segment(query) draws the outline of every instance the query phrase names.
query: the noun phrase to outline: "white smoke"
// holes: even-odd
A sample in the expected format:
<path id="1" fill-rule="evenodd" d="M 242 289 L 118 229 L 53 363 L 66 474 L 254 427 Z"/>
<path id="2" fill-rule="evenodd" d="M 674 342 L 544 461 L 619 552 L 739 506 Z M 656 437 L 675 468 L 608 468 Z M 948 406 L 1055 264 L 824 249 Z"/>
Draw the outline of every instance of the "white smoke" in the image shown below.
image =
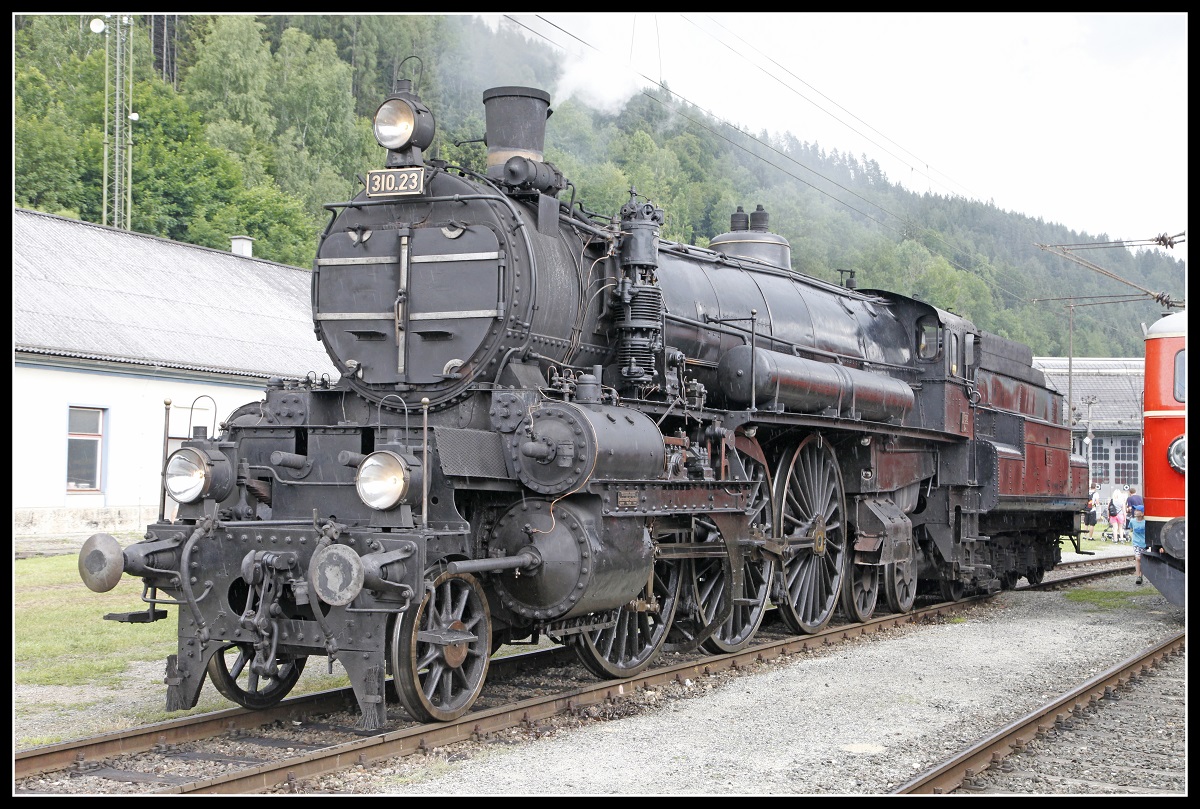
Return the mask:
<path id="1" fill-rule="evenodd" d="M 588 107 L 607 114 L 615 114 L 621 111 L 628 101 L 641 91 L 645 82 L 623 66 L 616 64 L 612 58 L 591 51 L 586 53 L 569 54 L 564 58 L 565 71 L 552 95 L 560 103 L 570 97 Z"/>

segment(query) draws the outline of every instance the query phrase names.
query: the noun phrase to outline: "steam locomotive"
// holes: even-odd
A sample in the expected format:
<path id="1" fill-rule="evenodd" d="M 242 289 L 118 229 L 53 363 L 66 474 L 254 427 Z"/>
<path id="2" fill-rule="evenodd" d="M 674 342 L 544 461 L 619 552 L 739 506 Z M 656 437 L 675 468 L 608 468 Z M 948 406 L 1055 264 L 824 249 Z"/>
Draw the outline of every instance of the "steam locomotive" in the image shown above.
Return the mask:
<path id="1" fill-rule="evenodd" d="M 1060 561 L 1059 537 L 1077 534 L 1087 488 L 1086 462 L 1073 454 L 1059 396 L 1033 366 L 1031 350 L 917 299 L 813 278 L 793 269 L 788 241 L 771 231 L 766 210 L 733 212 L 730 229 L 703 248 L 662 239 L 664 212 L 633 190 L 617 217 L 605 218 L 574 202 L 574 187 L 543 154 L 551 97 L 539 89 L 508 86 L 484 92 L 487 163 L 484 175 L 425 156 L 435 138 L 435 118 L 406 80 L 377 109 L 374 132 L 387 157 L 353 200 L 334 204 L 311 272 L 314 329 L 341 373 L 340 380 L 269 381 L 262 399 L 235 409 L 214 436 L 196 435 L 164 461 L 164 492 L 178 503 L 177 518 L 149 524 L 144 540 L 123 549 L 106 533 L 89 537 L 78 558 L 81 577 L 94 592 L 112 589 L 124 574 L 142 578 L 145 610 L 104 617 L 142 624 L 178 608 L 178 651 L 166 660 L 167 710 L 193 708 L 207 676 L 227 698 L 250 709 L 275 704 L 291 690 L 311 655 L 341 662 L 368 729 L 385 725 L 387 675 L 407 712 L 419 720 L 451 720 L 470 710 L 483 689 L 491 655 L 504 643 L 568 644 L 597 677 L 620 678 L 641 672 L 665 650 L 735 651 L 748 645 L 770 609 L 798 634 L 822 630 L 837 611 L 863 621 L 880 606 L 907 612 L 920 591 L 952 598 L 1037 581 Z"/>

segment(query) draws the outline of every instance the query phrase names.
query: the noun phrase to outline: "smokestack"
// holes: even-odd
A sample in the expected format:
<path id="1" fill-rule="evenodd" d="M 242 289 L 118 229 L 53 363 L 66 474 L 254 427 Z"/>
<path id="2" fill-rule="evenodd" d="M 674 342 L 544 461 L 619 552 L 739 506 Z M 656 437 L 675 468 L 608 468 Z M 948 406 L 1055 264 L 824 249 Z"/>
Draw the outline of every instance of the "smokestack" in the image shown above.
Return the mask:
<path id="1" fill-rule="evenodd" d="M 483 95 L 485 110 L 487 157 L 486 173 L 489 179 L 498 180 L 504 178 L 504 166 L 511 157 L 518 156 L 541 163 L 544 159 L 545 124 L 552 112 L 549 108 L 550 96 L 544 91 L 535 88 L 506 86 L 486 90 Z"/>
<path id="2" fill-rule="evenodd" d="M 254 240 L 252 237 L 244 236 L 233 236 L 231 239 L 231 251 L 233 254 L 245 257 L 253 257 L 252 244 Z"/>

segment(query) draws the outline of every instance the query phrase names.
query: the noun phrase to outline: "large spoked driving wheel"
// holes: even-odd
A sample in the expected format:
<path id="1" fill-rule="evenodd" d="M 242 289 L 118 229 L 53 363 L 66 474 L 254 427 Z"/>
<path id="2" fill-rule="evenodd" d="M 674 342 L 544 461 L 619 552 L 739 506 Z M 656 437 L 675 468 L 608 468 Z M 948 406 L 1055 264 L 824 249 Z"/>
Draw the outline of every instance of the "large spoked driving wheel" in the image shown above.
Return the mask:
<path id="1" fill-rule="evenodd" d="M 402 704 L 411 716 L 419 721 L 448 721 L 458 718 L 468 711 L 481 693 L 489 664 L 491 648 L 491 623 L 490 612 L 483 589 L 475 577 L 468 573 L 441 573 L 427 591 L 419 606 L 412 607 L 395 622 L 391 645 L 391 666 L 397 693 Z"/>
<path id="2" fill-rule="evenodd" d="M 917 572 L 916 549 L 917 541 L 915 537 L 910 540 L 910 551 L 907 558 L 887 564 L 884 569 L 884 590 L 888 608 L 895 613 L 907 613 L 912 609 L 917 593 Z"/>
<path id="3" fill-rule="evenodd" d="M 230 643 L 222 646 L 210 660 L 207 668 L 208 674 L 214 686 L 223 696 L 241 706 L 250 709 L 263 709 L 273 706 L 282 700 L 292 689 L 301 675 L 307 658 L 279 655 L 275 657 L 272 671 L 265 673 L 256 672 L 253 668 L 254 650 L 252 644 L 236 644 Z"/>
<path id="4" fill-rule="evenodd" d="M 844 492 L 838 466 L 832 450 L 819 434 L 804 439 L 794 451 L 785 457 L 776 479 L 776 524 L 787 547 L 781 572 L 783 583 L 782 592 L 777 595 L 781 617 L 792 631 L 808 634 L 818 632 L 827 625 L 835 610 L 841 593 L 847 555 Z"/>
<path id="5" fill-rule="evenodd" d="M 575 650 L 582 663 L 596 676 L 607 679 L 616 679 L 635 675 L 645 670 L 661 653 L 675 615 L 680 591 L 681 568 L 687 567 L 676 562 L 659 561 L 654 564 L 652 579 L 635 600 L 617 610 L 615 624 L 596 631 L 579 633 L 576 637 Z"/>
<path id="6" fill-rule="evenodd" d="M 746 647 L 761 625 L 768 606 L 771 583 L 775 568 L 773 560 L 765 558 L 752 547 L 746 545 L 743 550 L 743 592 L 740 598 L 735 599 L 730 616 L 703 642 L 704 648 L 715 653 L 733 653 Z M 774 506 L 769 474 L 766 465 L 752 456 L 743 454 L 741 460 L 752 481 L 758 484 L 749 509 L 750 525 L 759 527 L 765 536 L 771 535 Z M 717 616 L 731 596 L 721 560 L 697 559 L 697 588 L 704 615 Z M 711 520 L 698 520 L 699 524 L 713 532 L 709 541 L 723 541 Z"/>

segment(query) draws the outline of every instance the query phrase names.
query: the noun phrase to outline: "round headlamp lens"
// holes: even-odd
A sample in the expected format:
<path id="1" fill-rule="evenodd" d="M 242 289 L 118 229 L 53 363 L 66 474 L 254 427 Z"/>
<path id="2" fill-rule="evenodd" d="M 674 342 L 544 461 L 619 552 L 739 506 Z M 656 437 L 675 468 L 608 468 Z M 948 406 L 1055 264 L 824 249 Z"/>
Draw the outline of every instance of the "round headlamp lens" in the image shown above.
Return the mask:
<path id="1" fill-rule="evenodd" d="M 382 147 L 392 150 L 399 150 L 409 145 L 415 129 L 415 112 L 411 105 L 403 99 L 393 98 L 385 101 L 377 111 L 374 121 L 374 128 L 377 141 Z"/>
<path id="2" fill-rule="evenodd" d="M 391 509 L 402 501 L 408 492 L 411 475 L 408 465 L 401 457 L 389 451 L 381 451 L 370 454 L 360 465 L 355 480 L 357 492 L 364 503 L 373 509 L 380 510 Z"/>
<path id="3" fill-rule="evenodd" d="M 1172 468 L 1182 473 L 1186 473 L 1186 436 L 1180 436 L 1173 440 L 1168 449 L 1168 461 Z"/>
<path id="4" fill-rule="evenodd" d="M 165 483 L 167 493 L 179 503 L 191 503 L 200 498 L 208 487 L 209 477 L 208 465 L 204 457 L 194 449 L 184 448 L 173 453 L 168 460 L 166 468 Z"/>

